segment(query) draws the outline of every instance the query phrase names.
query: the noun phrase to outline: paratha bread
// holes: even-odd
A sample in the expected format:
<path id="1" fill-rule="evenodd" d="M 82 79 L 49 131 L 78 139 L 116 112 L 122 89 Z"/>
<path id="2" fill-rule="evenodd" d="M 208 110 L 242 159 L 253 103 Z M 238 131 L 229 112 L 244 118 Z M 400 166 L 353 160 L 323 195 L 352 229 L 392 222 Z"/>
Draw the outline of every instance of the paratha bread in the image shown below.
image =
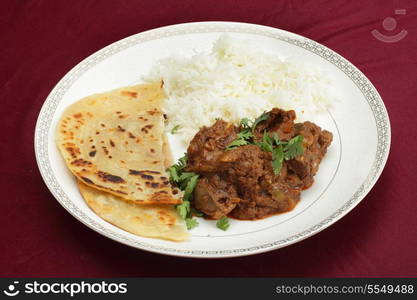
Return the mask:
<path id="1" fill-rule="evenodd" d="M 165 159 L 163 151 L 163 142 L 164 118 L 161 109 L 165 97 L 160 84 L 148 84 L 127 87 L 100 94 L 96 94 L 82 99 L 67 108 L 63 114 L 57 129 L 57 145 L 68 167 L 77 178 L 87 185 L 95 188 L 141 204 L 176 204 L 181 203 L 181 192 L 177 189 L 172 189 L 165 170 Z"/>
<path id="2" fill-rule="evenodd" d="M 106 221 L 122 229 L 139 236 L 165 239 L 175 241 L 181 241 L 186 240 L 189 236 L 184 220 L 178 214 L 174 205 L 166 204 L 137 204 L 113 195 L 109 193 L 90 187 L 78 180 L 78 184 L 80 192 L 89 207 L 100 217 Z M 164 167 L 166 168 L 172 165 L 172 156 L 166 135 L 163 135 L 163 144 L 162 148 L 164 156 Z"/>
<path id="3" fill-rule="evenodd" d="M 189 236 L 184 220 L 177 213 L 173 205 L 161 204 L 151 204 L 143 205 L 124 200 L 111 194 L 90 187 L 78 181 L 80 191 L 89 207 L 100 217 L 105 220 L 122 229 L 139 236 L 165 239 L 169 240 L 178 241 L 186 240 Z"/>

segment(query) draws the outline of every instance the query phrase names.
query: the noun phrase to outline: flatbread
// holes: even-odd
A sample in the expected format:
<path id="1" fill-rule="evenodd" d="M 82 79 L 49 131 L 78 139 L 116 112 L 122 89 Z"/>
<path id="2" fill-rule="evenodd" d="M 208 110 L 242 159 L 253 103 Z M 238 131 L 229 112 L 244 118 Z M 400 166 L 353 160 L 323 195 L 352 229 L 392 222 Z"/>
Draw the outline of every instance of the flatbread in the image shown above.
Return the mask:
<path id="1" fill-rule="evenodd" d="M 174 205 L 166 204 L 137 204 L 103 191 L 98 190 L 87 185 L 78 180 L 78 184 L 80 192 L 89 207 L 100 217 L 106 221 L 124 230 L 139 236 L 164 239 L 175 241 L 181 241 L 186 240 L 189 236 L 185 222 L 178 214 Z M 164 167 L 166 168 L 172 165 L 173 158 L 166 135 L 164 133 L 162 150 L 164 155 Z"/>
<path id="2" fill-rule="evenodd" d="M 108 193 L 90 187 L 78 181 L 80 191 L 89 207 L 101 218 L 124 230 L 139 236 L 165 239 L 175 241 L 181 241 L 186 240 L 189 236 L 185 222 L 177 213 L 173 205 L 161 204 L 162 205 L 154 204 L 143 205 L 133 203 L 120 198 Z"/>
<path id="3" fill-rule="evenodd" d="M 181 203 L 181 192 L 177 189 L 171 187 L 165 168 L 165 159 L 163 146 L 164 140 L 164 118 L 161 109 L 165 96 L 160 84 L 148 84 L 127 87 L 100 94 L 96 94 L 82 99 L 75 103 L 65 110 L 57 128 L 57 145 L 68 167 L 77 178 L 88 186 L 104 191 L 139 204 L 150 204 L 154 203 L 175 204 Z"/>

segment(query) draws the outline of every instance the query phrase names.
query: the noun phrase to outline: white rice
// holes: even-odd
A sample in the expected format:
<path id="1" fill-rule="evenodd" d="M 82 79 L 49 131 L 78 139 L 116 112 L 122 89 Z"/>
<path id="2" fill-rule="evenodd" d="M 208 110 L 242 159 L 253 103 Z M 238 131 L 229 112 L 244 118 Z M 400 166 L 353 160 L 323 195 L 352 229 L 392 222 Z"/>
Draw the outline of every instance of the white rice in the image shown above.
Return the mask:
<path id="1" fill-rule="evenodd" d="M 148 82 L 164 80 L 164 88 L 168 98 L 166 103 L 165 112 L 168 118 L 167 131 L 170 132 L 174 126 L 179 126 L 178 134 L 186 146 L 201 126 L 209 126 L 214 123 L 216 118 L 221 118 L 229 122 L 238 123 L 243 117 L 254 119 L 262 113 L 275 107 L 286 109 L 294 109 L 297 113 L 297 120 L 307 119 L 315 113 L 325 110 L 333 100 L 329 87 L 331 82 L 317 66 L 308 66 L 288 58 L 284 60 L 276 55 L 263 52 L 256 48 L 247 41 L 239 40 L 223 35 L 214 44 L 211 53 L 197 53 L 191 57 L 172 56 L 161 60 L 153 66 L 149 74 L 143 79 Z"/>

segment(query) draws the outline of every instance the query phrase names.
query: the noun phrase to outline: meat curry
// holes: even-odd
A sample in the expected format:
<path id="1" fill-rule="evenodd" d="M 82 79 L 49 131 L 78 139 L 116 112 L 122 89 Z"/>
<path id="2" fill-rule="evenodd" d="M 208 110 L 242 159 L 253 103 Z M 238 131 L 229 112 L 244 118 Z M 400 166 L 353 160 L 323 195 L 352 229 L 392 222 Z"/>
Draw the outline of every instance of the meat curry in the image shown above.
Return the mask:
<path id="1" fill-rule="evenodd" d="M 299 201 L 301 191 L 310 187 L 314 181 L 314 176 L 318 170 L 321 161 L 325 155 L 333 137 L 332 133 L 323 129 L 311 122 L 295 123 L 296 113 L 292 110 L 287 111 L 275 108 L 263 115 L 266 117 L 252 125 L 251 130 L 246 131 L 251 134 L 252 143 L 243 143 L 237 147 L 230 147 L 242 134 L 243 125 L 237 126 L 219 119 L 211 127 L 203 127 L 194 137 L 187 150 L 187 164 L 184 170 L 199 174 L 199 178 L 194 191 L 194 196 L 191 205 L 196 209 L 204 213 L 208 218 L 217 219 L 228 216 L 244 220 L 253 220 L 292 210 Z M 259 146 L 265 138 L 276 139 L 278 143 L 288 143 L 293 139 L 301 135 L 302 154 L 288 159 L 283 159 L 278 172 L 271 163 L 274 159 L 274 153 L 266 150 Z"/>

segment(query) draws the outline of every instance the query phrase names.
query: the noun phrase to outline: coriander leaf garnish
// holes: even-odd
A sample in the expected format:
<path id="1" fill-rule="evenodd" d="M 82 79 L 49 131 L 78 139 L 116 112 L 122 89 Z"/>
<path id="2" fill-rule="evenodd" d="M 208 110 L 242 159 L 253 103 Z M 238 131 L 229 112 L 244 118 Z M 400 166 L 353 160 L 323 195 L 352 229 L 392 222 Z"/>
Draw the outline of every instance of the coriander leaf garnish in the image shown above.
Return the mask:
<path id="1" fill-rule="evenodd" d="M 183 172 L 187 164 L 187 157 L 186 155 L 179 159 L 177 163 L 167 169 L 170 175 L 170 179 L 172 183 L 178 186 L 184 192 L 183 197 L 183 202 L 175 206 L 176 209 L 181 218 L 185 220 L 188 230 L 198 226 L 197 220 L 193 219 L 193 215 L 198 215 L 199 212 L 191 207 L 190 201 L 192 197 L 195 187 L 198 181 L 199 175 L 193 172 Z"/>
<path id="2" fill-rule="evenodd" d="M 199 221 L 198 223 L 197 219 L 193 218 L 186 218 L 185 221 L 186 225 L 188 230 L 190 230 L 198 226 L 199 225 Z"/>
<path id="3" fill-rule="evenodd" d="M 181 218 L 186 219 L 187 215 L 189 215 L 190 211 L 190 202 L 188 201 L 183 201 L 182 203 L 175 206 L 175 207 L 177 211 L 181 217 Z"/>
<path id="4" fill-rule="evenodd" d="M 193 176 L 189 177 L 188 177 L 184 193 L 183 200 L 188 202 L 191 197 L 195 187 L 197 184 L 199 176 L 198 174 L 194 174 Z"/>
<path id="5" fill-rule="evenodd" d="M 237 147 L 247 145 L 251 143 L 250 140 L 253 136 L 252 131 L 251 133 L 250 129 L 244 129 L 244 130 L 238 133 L 236 139 L 231 142 L 226 148 L 225 150 L 231 150 Z"/>
<path id="6" fill-rule="evenodd" d="M 191 177 L 198 175 L 196 173 L 192 172 L 183 172 L 179 177 L 178 184 L 181 189 L 181 190 L 185 190 Z"/>
<path id="7" fill-rule="evenodd" d="M 266 131 L 264 131 L 262 142 L 258 142 L 257 145 L 262 149 L 265 151 L 272 152 L 273 150 L 273 146 L 274 140 L 268 135 Z"/>
<path id="8" fill-rule="evenodd" d="M 277 147 L 273 149 L 272 154 L 272 165 L 274 174 L 277 175 L 280 173 L 282 166 L 284 158 L 284 153 L 282 145 L 278 145 Z"/>
<path id="9" fill-rule="evenodd" d="M 184 156 L 180 158 L 177 164 L 181 169 L 181 170 L 186 167 L 188 156 L 187 158 L 186 153 Z"/>
<path id="10" fill-rule="evenodd" d="M 196 173 L 192 172 L 182 172 L 182 173 L 179 177 L 179 181 L 188 181 L 190 177 L 197 175 Z"/>
<path id="11" fill-rule="evenodd" d="M 167 170 L 170 176 L 171 181 L 173 182 L 177 182 L 179 181 L 179 177 L 177 168 L 174 167 L 176 166 L 172 166 L 167 169 Z"/>
<path id="12" fill-rule="evenodd" d="M 170 178 L 173 183 L 179 183 L 180 177 L 180 175 L 182 171 L 185 167 L 187 162 L 187 157 L 186 155 L 182 157 L 181 157 L 177 163 L 167 169 L 167 171 L 170 175 Z"/>
<path id="13" fill-rule="evenodd" d="M 226 231 L 230 226 L 229 219 L 227 217 L 223 217 L 217 221 L 216 224 L 217 228 L 222 229 L 220 230 Z"/>
<path id="14" fill-rule="evenodd" d="M 192 216 L 203 217 L 204 215 L 205 214 L 192 207 L 191 208 L 190 212 Z"/>
<path id="15" fill-rule="evenodd" d="M 277 133 L 274 133 L 272 137 L 268 135 L 266 131 L 264 131 L 264 133 L 262 141 L 257 143 L 258 146 L 265 151 L 273 153 L 272 154 L 272 167 L 275 175 L 279 174 L 282 167 L 283 162 L 284 158 L 284 153 L 283 144 L 285 144 L 285 142 L 281 142 Z"/>
<path id="16" fill-rule="evenodd" d="M 242 138 L 237 138 L 228 145 L 225 150 L 227 150 L 225 151 L 231 150 L 237 147 L 247 145 L 248 143 L 249 142 Z"/>
<path id="17" fill-rule="evenodd" d="M 272 136 L 272 137 L 274 141 L 277 146 L 280 145 L 284 145 L 288 143 L 284 141 L 281 141 L 277 133 L 275 131 Z"/>
<path id="18" fill-rule="evenodd" d="M 256 127 L 259 123 L 268 119 L 269 115 L 269 113 L 265 112 L 263 113 L 254 121 L 251 129 L 253 133 Z"/>
<path id="19" fill-rule="evenodd" d="M 246 118 L 243 118 L 242 120 L 241 118 L 240 125 L 241 126 L 245 129 L 249 129 L 252 127 L 248 124 L 250 123 L 250 119 Z"/>
<path id="20" fill-rule="evenodd" d="M 284 154 L 285 160 L 289 160 L 294 158 L 304 153 L 304 149 L 302 145 L 303 140 L 303 136 L 302 135 L 298 135 L 290 140 L 284 149 Z"/>
<path id="21" fill-rule="evenodd" d="M 172 128 L 171 133 L 172 134 L 174 134 L 178 132 L 181 127 L 180 125 L 176 125 Z"/>
<path id="22" fill-rule="evenodd" d="M 265 151 L 272 153 L 272 165 L 275 176 L 280 173 L 284 159 L 289 160 L 303 154 L 304 150 L 302 145 L 303 137 L 302 135 L 298 135 L 287 142 L 280 140 L 277 133 L 273 133 L 272 137 L 268 135 L 265 130 L 262 141 L 257 143 L 258 146 Z"/>
<path id="23" fill-rule="evenodd" d="M 237 135 L 237 136 L 246 140 L 247 140 L 253 137 L 252 131 L 251 133 L 249 130 L 244 130 L 240 132 Z"/>
<path id="24" fill-rule="evenodd" d="M 282 166 L 284 160 L 289 160 L 303 154 L 304 150 L 302 144 L 303 140 L 303 136 L 299 135 L 293 138 L 289 141 L 281 141 L 278 134 L 274 131 L 271 136 L 265 129 L 261 142 L 254 142 L 254 130 L 259 123 L 268 119 L 269 117 L 269 113 L 265 112 L 250 125 L 250 119 L 246 118 L 241 119 L 240 124 L 241 131 L 237 135 L 236 139 L 231 142 L 225 149 L 226 151 L 234 149 L 237 147 L 253 144 L 257 145 L 263 150 L 272 153 L 272 165 L 274 174 L 278 175 L 280 173 Z"/>
<path id="25" fill-rule="evenodd" d="M 249 118 L 242 118 L 240 122 L 240 126 L 242 129 L 237 135 L 236 139 L 231 142 L 226 148 L 225 150 L 231 150 L 237 147 L 246 145 L 250 144 L 254 144 L 253 137 L 254 130 L 259 123 L 268 119 L 270 113 L 264 112 L 250 125 L 251 122 Z"/>

